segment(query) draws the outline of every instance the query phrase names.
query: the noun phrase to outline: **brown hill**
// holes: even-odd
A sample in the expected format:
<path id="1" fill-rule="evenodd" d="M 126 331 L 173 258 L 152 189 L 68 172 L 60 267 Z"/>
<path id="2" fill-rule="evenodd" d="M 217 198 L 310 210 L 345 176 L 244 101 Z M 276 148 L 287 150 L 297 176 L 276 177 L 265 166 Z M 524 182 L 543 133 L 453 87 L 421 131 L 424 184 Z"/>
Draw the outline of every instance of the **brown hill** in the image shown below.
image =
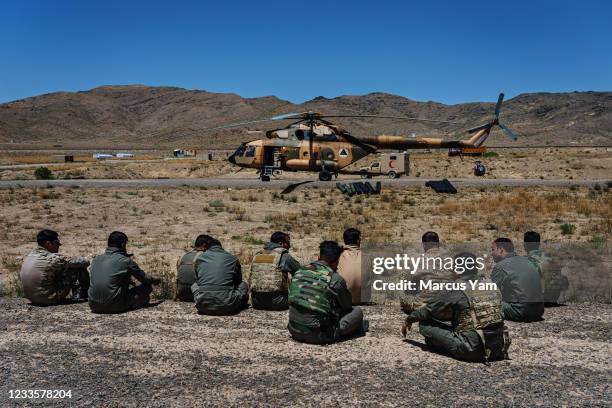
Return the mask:
<path id="1" fill-rule="evenodd" d="M 65 147 L 169 147 L 179 145 L 188 147 L 223 148 L 233 147 L 240 141 L 254 138 L 243 129 L 226 130 L 222 132 L 202 132 L 203 129 L 231 122 L 262 118 L 283 113 L 310 110 L 341 114 L 351 113 L 397 115 L 457 121 L 466 125 L 433 125 L 428 123 L 385 120 L 343 120 L 337 122 L 347 126 L 355 135 L 385 133 L 454 136 L 462 137 L 461 131 L 471 126 L 483 123 L 493 115 L 494 103 L 472 103 L 449 105 L 433 102 L 418 102 L 399 96 L 383 93 L 376 93 L 360 96 L 342 96 L 330 99 L 319 97 L 301 104 L 295 104 L 270 96 L 255 98 L 243 98 L 235 94 L 226 94 L 169 87 L 132 86 L 105 86 L 82 92 L 61 92 L 42 95 L 0 105 L 0 143 L 8 143 L 12 140 L 21 145 L 49 146 L 60 143 Z M 612 140 L 612 92 L 574 92 L 570 93 L 544 93 L 522 94 L 505 102 L 502 109 L 502 120 L 521 136 L 517 144 L 609 144 Z M 509 140 L 496 131 L 491 144 L 508 144 Z M 272 123 L 259 128 L 271 129 L 276 124 Z"/>

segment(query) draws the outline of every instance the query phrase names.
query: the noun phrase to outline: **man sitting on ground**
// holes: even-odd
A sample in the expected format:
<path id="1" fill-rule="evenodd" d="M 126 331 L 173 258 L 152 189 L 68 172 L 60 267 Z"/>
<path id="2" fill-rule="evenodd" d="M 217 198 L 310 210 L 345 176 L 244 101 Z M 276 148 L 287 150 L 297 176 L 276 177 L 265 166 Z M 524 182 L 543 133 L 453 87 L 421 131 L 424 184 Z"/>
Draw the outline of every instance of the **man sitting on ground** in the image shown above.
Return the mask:
<path id="1" fill-rule="evenodd" d="M 541 283 L 543 291 L 543 296 L 545 304 L 557 304 L 561 293 L 569 288 L 569 282 L 566 276 L 561 273 L 561 265 L 551 256 L 540 249 L 540 234 L 534 231 L 529 231 L 524 234 L 524 246 L 528 259 L 532 261 L 539 271 Z"/>
<path id="2" fill-rule="evenodd" d="M 508 238 L 498 238 L 492 244 L 492 257 L 496 263 L 491 275 L 492 282 L 496 283 L 502 294 L 504 315 L 506 320 L 522 322 L 531 322 L 541 320 L 544 312 L 543 296 L 538 268 L 526 257 L 516 255 L 512 241 Z"/>
<path id="3" fill-rule="evenodd" d="M 289 288 L 289 318 L 288 329 L 293 339 L 307 343 L 320 344 L 330 343 L 363 330 L 367 329 L 363 319 L 363 313 L 360 307 L 352 305 L 352 298 L 344 280 L 336 271 L 342 249 L 335 241 L 323 241 L 320 245 L 319 260 L 299 269 L 294 275 Z"/>
<path id="4" fill-rule="evenodd" d="M 89 283 L 89 275 L 87 269 L 89 262 L 84 257 L 68 258 L 58 253 L 61 245 L 58 233 L 51 230 L 42 230 L 37 235 L 37 241 L 38 247 L 28 254 L 23 263 L 20 274 L 24 296 L 36 305 L 54 305 L 66 300 L 72 290 L 73 300 L 86 300 Z"/>
<path id="5" fill-rule="evenodd" d="M 120 313 L 148 306 L 153 286 L 160 283 L 160 279 L 151 277 L 144 272 L 132 258 L 132 254 L 127 253 L 128 238 L 126 234 L 115 230 L 108 237 L 108 246 L 104 254 L 94 257 L 91 266 L 91 284 L 89 290 L 89 305 L 92 313 Z M 132 278 L 142 283 L 136 286 Z"/>
<path id="6" fill-rule="evenodd" d="M 223 249 L 220 242 L 211 236 L 205 235 L 203 239 L 205 251 L 195 259 L 195 282 L 192 286 L 192 290 L 197 309 L 200 314 L 217 315 L 228 315 L 237 313 L 247 305 L 248 299 L 248 288 L 243 280 L 240 262 L 236 257 Z"/>
<path id="7" fill-rule="evenodd" d="M 193 294 L 190 287 L 195 283 L 195 264 L 194 262 L 195 258 L 205 251 L 205 239 L 206 235 L 199 235 L 196 239 L 192 250 L 182 256 L 177 263 L 176 299 L 181 301 L 190 302 L 194 302 Z"/>
<path id="8" fill-rule="evenodd" d="M 272 310 L 285 310 L 288 308 L 287 297 L 288 285 L 292 275 L 300 268 L 300 264 L 294 259 L 288 251 L 291 247 L 290 242 L 290 236 L 286 233 L 278 231 L 272 234 L 269 243 L 265 244 L 264 248 L 255 255 L 251 264 L 251 272 L 249 276 L 249 285 L 251 292 L 251 300 L 253 308 L 257 309 Z"/>
<path id="9" fill-rule="evenodd" d="M 468 361 L 485 361 L 505 359 L 509 342 L 504 340 L 504 323 L 502 307 L 501 294 L 498 289 L 492 290 L 473 290 L 470 281 L 482 283 L 487 281 L 478 278 L 478 270 L 475 265 L 476 257 L 470 253 L 463 253 L 456 256 L 455 260 L 463 258 L 462 262 L 466 267 L 464 272 L 456 279 L 455 284 L 463 284 L 466 290 L 439 291 L 429 298 L 426 304 L 418 308 L 408 315 L 402 328 L 402 335 L 405 336 L 412 323 L 419 322 L 419 331 L 425 338 L 426 344 L 435 351 L 449 354 L 458 359 Z M 452 316 L 452 325 L 439 321 L 438 316 L 448 314 L 449 311 Z M 474 267 L 467 267 L 468 264 Z"/>
<path id="10" fill-rule="evenodd" d="M 362 255 L 360 247 L 361 241 L 361 232 L 354 228 L 348 228 L 343 235 L 344 246 L 338 262 L 337 272 L 344 278 L 348 289 L 351 294 L 353 305 L 359 305 L 370 299 L 362 292 L 369 286 L 363 287 L 362 271 L 362 267 L 361 263 Z"/>

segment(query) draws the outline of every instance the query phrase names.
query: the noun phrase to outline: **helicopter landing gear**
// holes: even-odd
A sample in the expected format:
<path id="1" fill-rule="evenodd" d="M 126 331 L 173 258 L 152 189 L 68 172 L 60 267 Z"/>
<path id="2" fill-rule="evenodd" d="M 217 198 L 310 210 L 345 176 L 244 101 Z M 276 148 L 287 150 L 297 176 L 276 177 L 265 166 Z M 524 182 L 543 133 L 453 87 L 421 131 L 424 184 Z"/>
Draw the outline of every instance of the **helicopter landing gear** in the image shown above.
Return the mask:
<path id="1" fill-rule="evenodd" d="M 262 175 L 261 177 L 261 181 L 268 182 L 270 181 L 270 176 Z"/>
<path id="2" fill-rule="evenodd" d="M 332 177 L 332 173 L 327 170 L 323 169 L 319 174 L 319 180 L 322 181 L 330 181 Z"/>
<path id="3" fill-rule="evenodd" d="M 473 169 L 474 171 L 474 175 L 477 176 L 484 176 L 486 172 L 486 168 L 480 161 L 476 161 Z"/>

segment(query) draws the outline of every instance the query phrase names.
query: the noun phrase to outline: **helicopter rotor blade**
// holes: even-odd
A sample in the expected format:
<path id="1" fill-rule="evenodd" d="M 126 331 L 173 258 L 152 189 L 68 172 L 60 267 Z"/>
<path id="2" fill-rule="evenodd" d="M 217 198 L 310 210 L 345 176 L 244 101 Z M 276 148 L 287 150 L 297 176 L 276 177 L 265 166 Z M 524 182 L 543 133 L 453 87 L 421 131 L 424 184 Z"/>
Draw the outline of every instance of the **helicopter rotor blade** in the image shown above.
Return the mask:
<path id="1" fill-rule="evenodd" d="M 501 107 L 504 97 L 504 93 L 500 93 L 496 104 L 495 111 L 495 117 L 498 118 L 499 116 L 500 111 Z"/>
<path id="2" fill-rule="evenodd" d="M 488 124 L 484 124 L 470 129 L 469 128 L 468 133 L 472 134 L 473 133 L 477 132 L 484 129 L 490 128 L 492 126 L 489 122 Z"/>
<path id="3" fill-rule="evenodd" d="M 512 139 L 513 139 L 515 142 L 518 138 L 515 133 L 514 133 L 507 127 L 501 123 L 498 123 L 498 124 L 503 131 Z"/>
<path id="4" fill-rule="evenodd" d="M 435 123 L 456 124 L 461 124 L 463 123 L 450 121 L 427 119 L 412 117 L 397 116 L 377 115 L 321 115 L 320 118 L 370 118 L 393 119 L 419 121 Z"/>
<path id="5" fill-rule="evenodd" d="M 272 117 L 272 118 L 269 119 L 273 121 L 276 120 L 280 120 L 295 119 L 299 119 L 304 117 L 305 116 L 301 113 L 286 113 L 288 114 L 283 114 Z"/>

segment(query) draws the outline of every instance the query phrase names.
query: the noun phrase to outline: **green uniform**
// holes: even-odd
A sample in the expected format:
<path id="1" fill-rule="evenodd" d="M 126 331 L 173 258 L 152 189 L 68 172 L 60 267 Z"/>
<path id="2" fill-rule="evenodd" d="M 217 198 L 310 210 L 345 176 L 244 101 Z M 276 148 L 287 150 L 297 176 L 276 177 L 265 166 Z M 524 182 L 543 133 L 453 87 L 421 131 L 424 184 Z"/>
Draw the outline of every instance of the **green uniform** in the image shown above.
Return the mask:
<path id="1" fill-rule="evenodd" d="M 568 279 L 561 272 L 561 265 L 554 261 L 552 257 L 539 249 L 530 251 L 528 255 L 528 259 L 531 260 L 538 269 L 540 273 L 540 278 L 543 292 L 544 303 L 557 303 L 562 292 L 568 289 L 569 285 Z"/>
<path id="2" fill-rule="evenodd" d="M 249 277 L 250 281 L 249 286 L 251 290 L 251 300 L 253 308 L 257 309 L 272 310 L 286 310 L 288 307 L 287 295 L 288 283 L 288 275 L 292 275 L 300 268 L 300 264 L 279 244 L 270 242 L 265 245 L 262 251 L 256 254 L 251 265 L 251 273 Z"/>
<path id="3" fill-rule="evenodd" d="M 413 274 L 407 273 L 402 276 L 403 280 L 414 282 L 418 288 L 412 291 L 406 290 L 400 294 L 400 307 L 404 313 L 409 314 L 416 309 L 424 305 L 435 296 L 436 291 L 428 290 L 422 290 L 418 289 L 420 281 L 431 281 L 435 283 L 444 283 L 453 282 L 457 275 L 451 270 L 446 270 L 443 268 L 438 268 L 440 263 L 434 264 L 432 261 L 431 268 L 418 270 Z M 428 258 L 439 258 L 443 261 L 448 255 L 438 247 L 431 247 L 424 255 Z M 450 314 L 445 313 L 436 317 L 436 319 L 447 321 L 452 320 Z"/>
<path id="4" fill-rule="evenodd" d="M 246 306 L 248 301 L 248 286 L 243 282 L 240 262 L 235 256 L 225 251 L 221 246 L 216 245 L 209 248 L 195 259 L 196 272 L 195 283 L 191 286 L 198 312 L 202 314 L 219 315 L 226 315 L 236 313 Z"/>
<path id="5" fill-rule="evenodd" d="M 177 281 L 176 298 L 181 301 L 192 302 L 194 301 L 193 294 L 190 287 L 195 283 L 195 269 L 194 258 L 203 251 L 193 250 L 188 252 L 181 257 L 177 264 Z"/>
<path id="6" fill-rule="evenodd" d="M 89 305 L 92 312 L 97 313 L 119 313 L 145 306 L 149 303 L 149 297 L 152 290 L 151 279 L 138 265 L 132 258 L 119 248 L 109 247 L 104 254 L 95 257 L 91 264 L 91 284 L 89 290 Z M 132 277 L 143 283 L 135 287 Z"/>
<path id="7" fill-rule="evenodd" d="M 463 276 L 455 283 L 466 283 L 467 290 L 439 291 L 423 306 L 413 311 L 407 318 L 407 322 L 419 322 L 419 331 L 425 338 L 427 345 L 437 351 L 450 354 L 455 358 L 467 361 L 479 361 L 503 359 L 507 350 L 504 346 L 504 330 L 501 294 L 498 290 L 490 291 L 471 290 L 468 280 L 476 280 L 476 276 Z M 449 324 L 435 319 L 435 316 L 451 312 L 453 322 Z"/>
<path id="8" fill-rule="evenodd" d="M 346 285 L 345 280 L 324 261 L 316 261 L 307 266 L 302 268 L 295 273 L 289 288 L 289 318 L 288 329 L 291 335 L 295 340 L 317 344 L 331 343 L 341 338 L 358 332 L 363 327 L 363 313 L 360 307 L 352 305 L 352 296 Z"/>
<path id="9" fill-rule="evenodd" d="M 492 281 L 496 283 L 502 294 L 504 314 L 506 320 L 528 322 L 541 320 L 544 312 L 542 289 L 538 270 L 532 261 L 525 257 L 512 253 L 496 264 L 492 272 L 491 277 Z"/>
<path id="10" fill-rule="evenodd" d="M 87 269 L 89 263 L 86 259 L 79 257 L 72 259 L 56 253 L 52 253 L 39 246 L 25 257 L 20 274 L 24 296 L 36 305 L 51 305 L 60 303 L 73 291 L 79 287 L 86 291 L 89 285 L 89 275 Z"/>

